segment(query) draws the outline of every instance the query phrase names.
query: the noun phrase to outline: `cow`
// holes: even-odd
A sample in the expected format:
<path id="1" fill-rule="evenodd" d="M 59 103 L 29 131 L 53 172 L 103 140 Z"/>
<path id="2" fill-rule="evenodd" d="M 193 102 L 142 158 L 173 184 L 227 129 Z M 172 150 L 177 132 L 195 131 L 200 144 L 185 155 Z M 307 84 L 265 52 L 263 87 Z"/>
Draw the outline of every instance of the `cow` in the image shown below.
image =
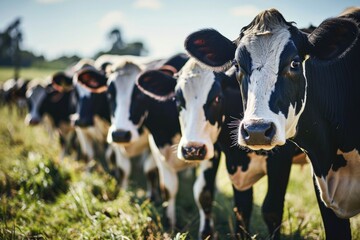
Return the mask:
<path id="1" fill-rule="evenodd" d="M 41 83 L 36 79 L 30 82 L 29 87 L 26 93 L 26 97 L 28 106 L 28 113 L 25 118 L 25 123 L 32 126 L 37 125 L 45 118 L 49 132 L 51 133 L 55 130 L 59 135 L 60 144 L 62 149 L 60 156 L 60 160 L 75 151 L 77 155 L 77 160 L 81 157 L 79 153 L 79 148 L 78 143 L 73 126 L 71 126 L 70 116 L 75 112 L 75 105 L 76 103 L 72 81 L 72 77 L 68 76 L 63 72 L 57 72 L 50 77 L 50 83 Z"/>
<path id="2" fill-rule="evenodd" d="M 9 106 L 9 109 L 11 112 L 14 106 L 17 108 L 18 112 L 20 115 L 24 115 L 26 112 L 26 91 L 27 91 L 30 80 L 21 78 L 17 79 L 9 79 L 4 82 L 1 88 L 1 103 L 5 105 L 5 104 Z"/>
<path id="3" fill-rule="evenodd" d="M 179 180 L 177 175 L 180 171 L 199 165 L 195 162 L 191 163 L 186 163 L 178 159 L 173 146 L 178 143 L 180 136 L 180 128 L 175 101 L 171 100 L 167 101 L 159 101 L 149 97 L 143 93 L 135 83 L 139 79 L 146 79 L 146 81 L 153 82 L 152 76 L 147 78 L 148 72 L 159 72 L 171 75 L 175 74 L 184 64 L 189 58 L 183 54 L 177 54 L 166 61 L 160 68 L 153 70 L 149 70 L 142 72 L 138 65 L 132 62 L 127 62 L 121 70 L 114 76 L 110 76 L 108 89 L 112 105 L 115 106 L 114 111 L 114 119 L 115 127 L 109 133 L 115 141 L 121 144 L 130 144 L 139 138 L 139 133 L 144 128 L 148 129 L 150 133 L 149 138 L 150 147 L 158 168 L 160 177 L 160 184 L 163 194 L 163 200 L 166 201 L 164 212 L 164 223 L 167 228 L 174 229 L 176 225 L 176 198 L 178 191 Z M 194 197 L 199 209 L 200 217 L 200 221 L 199 234 L 201 238 L 205 238 L 213 233 L 213 223 L 211 215 L 212 203 L 214 192 L 214 185 L 215 177 L 219 161 L 220 154 L 219 153 L 210 161 L 205 161 L 200 164 L 200 172 L 194 185 Z M 119 98 L 125 96 L 127 100 L 122 100 L 122 112 L 117 110 Z M 126 72 L 131 71 L 136 74 L 131 75 Z M 122 89 L 127 89 L 126 94 Z"/>
<path id="4" fill-rule="evenodd" d="M 299 31 L 292 22 L 287 22 L 279 11 L 275 9 L 266 10 L 258 14 L 249 25 L 243 27 L 238 38 L 232 41 L 213 29 L 203 29 L 189 35 L 185 41 L 185 47 L 189 54 L 214 71 L 223 71 L 233 65 L 237 68 L 237 79 L 240 85 L 244 108 L 244 116 L 238 125 L 237 144 L 256 150 L 260 149 L 271 150 L 286 143 L 286 139 L 290 139 L 306 152 L 312 164 L 314 185 L 327 239 L 352 239 L 349 219 L 360 212 L 360 128 L 358 124 L 360 100 L 360 43 L 359 36 L 360 8 L 353 8 L 337 17 L 326 19 L 310 34 Z"/>
<path id="5" fill-rule="evenodd" d="M 77 71 L 74 76 L 79 99 L 78 101 L 77 116 L 74 123 L 76 131 L 78 135 L 84 151 L 90 159 L 94 159 L 94 145 L 107 148 L 103 155 L 103 148 L 99 151 L 103 157 L 105 153 L 106 161 L 102 164 L 107 170 L 108 166 L 106 164 L 110 162 L 110 158 L 114 153 L 116 168 L 112 173 L 118 181 L 119 185 L 122 189 L 126 189 L 128 185 L 128 179 L 130 174 L 131 168 L 130 158 L 132 158 L 140 156 L 144 161 L 144 171 L 148 181 L 148 187 L 147 196 L 152 200 L 156 201 L 159 197 L 157 184 L 158 180 L 157 168 L 153 158 L 149 153 L 149 145 L 146 131 L 145 130 L 139 140 L 127 146 L 120 146 L 112 141 L 108 141 L 108 134 L 112 119 L 111 108 L 108 97 L 107 88 L 107 77 L 103 71 L 99 70 L 92 66 L 86 66 Z M 120 106 L 126 103 L 119 102 L 118 105 Z"/>
<path id="6" fill-rule="evenodd" d="M 295 154 L 295 146 L 290 143 L 273 153 L 266 154 L 251 152 L 239 148 L 234 145 L 234 130 L 231 126 L 235 125 L 242 114 L 242 103 L 238 84 L 233 70 L 226 74 L 222 73 L 216 73 L 199 65 L 195 60 L 191 59 L 185 65 L 178 74 L 177 78 L 158 73 L 148 73 L 149 79 L 152 74 L 157 76 L 156 81 L 148 82 L 139 80 L 139 84 L 144 91 L 160 99 L 171 98 L 175 96 L 179 115 L 182 136 L 177 149 L 178 158 L 186 161 L 211 159 L 214 155 L 214 143 L 218 143 L 226 158 L 227 171 L 233 184 L 237 232 L 238 236 L 245 237 L 248 230 L 252 208 L 253 184 L 266 174 L 268 174 L 268 191 L 262 207 L 263 217 L 274 239 L 279 239 L 285 194 L 290 172 L 292 159 Z M 172 88 L 164 88 L 160 90 L 153 86 L 166 86 L 171 84 Z"/>

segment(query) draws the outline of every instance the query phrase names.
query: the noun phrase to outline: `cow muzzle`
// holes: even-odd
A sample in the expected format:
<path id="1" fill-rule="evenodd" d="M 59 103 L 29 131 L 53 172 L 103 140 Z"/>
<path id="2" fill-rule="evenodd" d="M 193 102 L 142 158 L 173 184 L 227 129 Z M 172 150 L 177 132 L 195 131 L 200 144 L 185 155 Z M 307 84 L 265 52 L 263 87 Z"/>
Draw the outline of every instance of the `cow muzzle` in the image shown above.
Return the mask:
<path id="1" fill-rule="evenodd" d="M 35 126 L 38 125 L 41 121 L 42 120 L 38 117 L 34 117 L 28 114 L 25 119 L 25 123 L 31 126 Z"/>
<path id="2" fill-rule="evenodd" d="M 94 124 L 93 120 L 89 119 L 76 119 L 74 123 L 76 127 L 77 126 L 83 128 L 93 126 Z"/>
<path id="3" fill-rule="evenodd" d="M 261 146 L 271 145 L 271 144 L 276 132 L 276 128 L 274 123 L 270 121 L 260 120 L 246 120 L 241 123 L 240 129 L 240 133 L 243 140 L 246 144 L 247 145 L 263 145 Z"/>
<path id="4" fill-rule="evenodd" d="M 181 147 L 181 153 L 185 160 L 204 160 L 207 152 L 207 149 L 205 144 L 195 143 L 189 143 Z"/>
<path id="5" fill-rule="evenodd" d="M 119 129 L 114 131 L 111 134 L 113 142 L 118 143 L 126 143 L 130 142 L 131 138 L 131 133 L 130 131 L 122 130 Z"/>

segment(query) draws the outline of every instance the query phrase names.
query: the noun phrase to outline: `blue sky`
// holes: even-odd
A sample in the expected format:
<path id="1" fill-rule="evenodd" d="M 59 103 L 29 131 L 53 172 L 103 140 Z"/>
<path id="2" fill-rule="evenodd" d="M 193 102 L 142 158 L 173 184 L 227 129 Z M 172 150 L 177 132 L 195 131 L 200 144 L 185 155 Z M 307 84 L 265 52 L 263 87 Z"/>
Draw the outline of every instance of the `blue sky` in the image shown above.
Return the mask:
<path id="1" fill-rule="evenodd" d="M 273 7 L 278 9 L 284 16 L 286 20 L 296 22 L 298 27 L 307 27 L 310 23 L 317 25 L 326 18 L 337 15 L 345 8 L 351 6 L 360 6 L 360 0 L 300 0 L 294 1 L 282 0 L 149 0 L 5 0 L 0 0 L 0 31 L 4 30 L 7 25 L 17 17 L 22 17 L 23 43 L 23 48 L 29 49 L 50 59 L 65 55 L 77 54 L 86 57 L 90 57 L 100 50 L 106 50 L 112 42 L 107 38 L 107 33 L 114 27 L 121 27 L 123 39 L 127 42 L 136 41 L 144 42 L 150 56 L 161 57 L 166 57 L 176 53 L 184 51 L 183 42 L 187 35 L 202 28 L 214 28 L 230 39 L 235 39 L 238 35 L 241 28 L 249 23 L 258 12 Z"/>

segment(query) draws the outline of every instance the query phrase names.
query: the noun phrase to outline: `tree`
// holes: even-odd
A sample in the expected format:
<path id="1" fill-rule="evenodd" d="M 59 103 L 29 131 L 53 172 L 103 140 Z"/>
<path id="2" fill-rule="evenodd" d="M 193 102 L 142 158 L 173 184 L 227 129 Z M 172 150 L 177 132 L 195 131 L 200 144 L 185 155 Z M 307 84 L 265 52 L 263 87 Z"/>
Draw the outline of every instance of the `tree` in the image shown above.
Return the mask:
<path id="1" fill-rule="evenodd" d="M 147 54 L 147 51 L 143 43 L 139 41 L 127 43 L 123 41 L 121 31 L 119 28 L 114 28 L 109 32 L 108 37 L 109 39 L 113 40 L 110 50 L 106 51 L 100 51 L 96 54 L 95 54 L 94 58 L 96 58 L 104 54 L 128 55 L 142 56 Z"/>

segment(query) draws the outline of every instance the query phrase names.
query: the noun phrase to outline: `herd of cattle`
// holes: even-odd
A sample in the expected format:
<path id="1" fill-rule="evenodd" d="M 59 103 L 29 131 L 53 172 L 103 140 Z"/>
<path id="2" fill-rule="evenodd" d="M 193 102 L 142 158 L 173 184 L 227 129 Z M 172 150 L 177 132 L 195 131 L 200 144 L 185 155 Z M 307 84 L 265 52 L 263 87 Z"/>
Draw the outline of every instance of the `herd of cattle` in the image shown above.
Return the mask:
<path id="1" fill-rule="evenodd" d="M 199 166 L 199 172 L 193 188 L 194 196 L 200 215 L 199 238 L 204 239 L 214 234 L 214 224 L 211 213 L 216 175 L 221 153 L 224 153 L 228 173 L 233 186 L 237 237 L 247 239 L 253 198 L 253 184 L 266 174 L 268 175 L 268 189 L 262 208 L 263 218 L 273 239 L 279 239 L 286 189 L 292 162 L 307 157 L 312 166 L 317 199 L 324 224 L 326 239 L 352 239 L 349 219 L 360 212 L 360 129 L 359 125 L 360 109 L 360 8 L 350 8 L 337 17 L 328 19 L 308 32 L 296 28 L 292 22 L 287 22 L 277 9 L 269 9 L 258 14 L 251 23 L 241 29 L 239 37 L 232 42 L 213 29 L 205 29 L 190 34 L 185 41 L 185 48 L 189 54 L 178 54 L 167 59 L 153 59 L 145 57 L 105 55 L 95 60 L 85 59 L 65 71 L 54 74 L 47 84 L 37 81 L 25 82 L 10 80 L 3 85 L 1 94 L 7 102 L 15 100 L 22 106 L 29 106 L 25 121 L 29 125 L 37 125 L 45 119 L 58 131 L 62 148 L 61 158 L 75 150 L 79 158 L 91 160 L 101 155 L 103 167 L 115 176 L 122 188 L 126 188 L 131 168 L 131 158 L 142 155 L 144 172 L 148 181 L 148 198 L 157 199 L 157 180 L 159 180 L 166 209 L 164 219 L 172 230 L 176 224 L 175 201 L 178 190 L 178 172 L 190 167 Z M 115 168 L 108 167 L 111 162 L 115 163 Z"/>

